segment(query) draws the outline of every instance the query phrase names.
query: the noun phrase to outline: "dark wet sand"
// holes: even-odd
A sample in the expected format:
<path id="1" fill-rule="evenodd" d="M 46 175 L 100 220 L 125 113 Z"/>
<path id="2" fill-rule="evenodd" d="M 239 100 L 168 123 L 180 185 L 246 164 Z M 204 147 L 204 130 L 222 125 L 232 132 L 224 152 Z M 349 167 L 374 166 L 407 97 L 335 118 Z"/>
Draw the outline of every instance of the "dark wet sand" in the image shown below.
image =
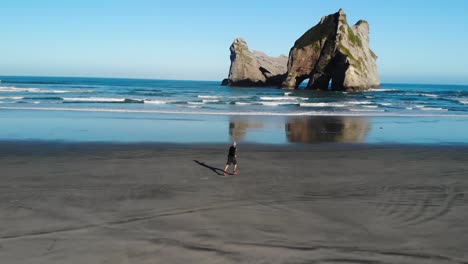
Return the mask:
<path id="1" fill-rule="evenodd" d="M 239 146 L 240 175 L 223 177 L 208 167 L 223 168 L 227 146 L 171 145 L 83 145 L 28 143 L 0 143 L 0 263 L 468 263 L 468 147 L 443 147 L 321 144 L 305 146 Z"/>

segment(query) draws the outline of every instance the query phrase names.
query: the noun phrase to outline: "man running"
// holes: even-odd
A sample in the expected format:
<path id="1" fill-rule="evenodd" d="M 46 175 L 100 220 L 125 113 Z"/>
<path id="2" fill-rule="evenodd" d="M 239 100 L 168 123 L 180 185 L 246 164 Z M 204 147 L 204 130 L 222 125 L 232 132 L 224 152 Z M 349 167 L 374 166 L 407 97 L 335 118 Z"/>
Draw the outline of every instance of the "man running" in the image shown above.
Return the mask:
<path id="1" fill-rule="evenodd" d="M 234 141 L 232 145 L 229 149 L 226 165 L 224 171 L 224 176 L 227 176 L 228 170 L 230 165 L 234 163 L 233 174 L 237 174 L 237 169 L 236 150 L 237 150 L 236 146 L 236 142 Z"/>

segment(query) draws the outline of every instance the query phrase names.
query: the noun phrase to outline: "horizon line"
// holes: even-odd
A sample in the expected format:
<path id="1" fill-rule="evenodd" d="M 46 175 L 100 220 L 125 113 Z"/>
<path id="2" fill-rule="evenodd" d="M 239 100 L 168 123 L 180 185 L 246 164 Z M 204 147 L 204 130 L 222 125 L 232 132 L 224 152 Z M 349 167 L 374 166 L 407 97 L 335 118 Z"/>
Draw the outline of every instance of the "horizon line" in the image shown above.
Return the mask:
<path id="1" fill-rule="evenodd" d="M 32 77 L 41 78 L 45 77 L 50 78 L 71 78 L 106 79 L 138 80 L 169 81 L 182 81 L 203 82 L 220 82 L 224 79 L 218 80 L 194 79 L 175 79 L 155 78 L 133 77 L 116 77 L 82 76 L 68 76 L 46 75 L 0 75 L 0 78 L 4 77 Z M 381 82 L 381 86 L 383 84 L 389 85 L 393 84 L 406 85 L 404 84 L 413 85 L 441 85 L 462 86 L 468 86 L 468 83 L 461 83 L 457 84 L 451 83 L 430 83 L 408 82 L 397 82 L 391 81 L 393 82 Z M 0 85 L 3 81 L 0 79 Z"/>

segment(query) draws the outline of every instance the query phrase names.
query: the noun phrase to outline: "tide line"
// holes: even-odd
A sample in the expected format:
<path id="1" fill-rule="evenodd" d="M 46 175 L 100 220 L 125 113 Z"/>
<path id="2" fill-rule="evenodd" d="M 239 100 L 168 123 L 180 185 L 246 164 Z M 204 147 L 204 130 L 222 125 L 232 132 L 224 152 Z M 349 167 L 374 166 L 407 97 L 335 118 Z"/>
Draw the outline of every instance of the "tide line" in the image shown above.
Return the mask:
<path id="1" fill-rule="evenodd" d="M 171 114 L 202 115 L 214 115 L 237 116 L 347 116 L 382 117 L 451 117 L 468 118 L 468 114 L 434 114 L 430 113 L 426 114 L 420 113 L 400 113 L 378 112 L 327 112 L 319 111 L 297 112 L 227 112 L 219 111 L 215 112 L 199 111 L 187 111 L 165 110 L 149 110 L 127 109 L 114 109 L 92 108 L 72 108 L 50 107 L 11 107 L 0 107 L 0 109 L 7 110 L 27 110 L 50 111 L 62 111 L 85 112 L 92 112 L 137 113 Z"/>

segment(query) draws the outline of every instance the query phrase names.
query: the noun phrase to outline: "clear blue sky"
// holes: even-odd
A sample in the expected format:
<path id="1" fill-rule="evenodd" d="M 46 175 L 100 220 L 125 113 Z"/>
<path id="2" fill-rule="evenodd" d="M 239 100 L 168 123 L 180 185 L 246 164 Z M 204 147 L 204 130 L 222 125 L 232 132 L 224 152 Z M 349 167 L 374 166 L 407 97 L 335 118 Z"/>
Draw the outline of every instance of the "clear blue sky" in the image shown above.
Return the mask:
<path id="1" fill-rule="evenodd" d="M 238 0 L 234 1 L 180 0 L 163 1 L 153 0 L 84 0 L 75 1 L 55 0 L 2 0 L 0 22 L 0 75 L 72 76 L 123 77 L 206 80 L 221 80 L 227 76 L 229 67 L 229 45 L 238 36 L 244 37 L 252 49 L 261 50 L 271 55 L 287 54 L 296 39 L 318 22 L 323 15 L 333 13 L 342 7 L 347 13 L 349 23 L 354 23 L 363 18 L 371 23 L 371 46 L 379 58 L 378 63 L 382 82 L 441 83 L 468 84 L 468 1 L 462 0 L 439 1 L 431 0 L 340 0 L 304 0 L 272 1 Z"/>

